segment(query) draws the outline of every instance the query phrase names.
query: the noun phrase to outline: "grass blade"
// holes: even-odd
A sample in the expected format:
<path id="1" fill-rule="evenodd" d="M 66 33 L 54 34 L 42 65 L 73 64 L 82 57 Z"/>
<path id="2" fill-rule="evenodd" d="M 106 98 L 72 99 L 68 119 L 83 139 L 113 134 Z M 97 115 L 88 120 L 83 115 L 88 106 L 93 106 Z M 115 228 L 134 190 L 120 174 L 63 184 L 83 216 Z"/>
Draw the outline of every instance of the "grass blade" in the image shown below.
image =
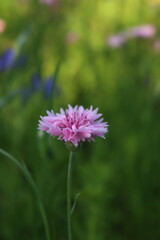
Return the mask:
<path id="1" fill-rule="evenodd" d="M 39 209 L 41 214 L 45 229 L 46 234 L 46 238 L 47 240 L 51 240 L 50 234 L 49 227 L 46 215 L 43 204 L 41 200 L 41 198 L 38 190 L 34 181 L 31 176 L 31 175 L 23 161 L 21 164 L 18 160 L 8 153 L 2 149 L 0 149 L 0 154 L 4 155 L 6 157 L 12 161 L 12 162 L 16 164 L 16 165 L 22 172 L 26 178 L 26 179 L 31 187 L 33 191 L 36 196 L 38 203 Z"/>

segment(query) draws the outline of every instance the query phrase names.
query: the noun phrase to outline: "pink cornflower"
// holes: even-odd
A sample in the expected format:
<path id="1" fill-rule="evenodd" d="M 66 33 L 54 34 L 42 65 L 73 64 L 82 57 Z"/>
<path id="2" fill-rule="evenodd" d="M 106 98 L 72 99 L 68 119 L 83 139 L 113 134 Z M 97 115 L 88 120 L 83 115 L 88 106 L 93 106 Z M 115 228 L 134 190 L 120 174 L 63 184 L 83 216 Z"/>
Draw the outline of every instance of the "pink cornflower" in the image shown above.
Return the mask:
<path id="1" fill-rule="evenodd" d="M 57 0 L 41 0 L 42 3 L 48 5 L 52 5 L 57 4 Z"/>
<path id="2" fill-rule="evenodd" d="M 100 137 L 105 138 L 104 134 L 108 132 L 107 126 L 108 127 L 107 123 L 103 122 L 103 118 L 99 119 L 102 115 L 97 113 L 98 112 L 98 108 L 97 107 L 94 111 L 92 106 L 88 109 L 84 109 L 83 106 L 75 106 L 73 109 L 69 104 L 67 109 L 65 111 L 61 108 L 59 113 L 54 114 L 53 109 L 51 112 L 47 111 L 48 116 L 41 117 L 42 120 L 39 121 L 39 125 L 38 129 L 39 129 L 46 132 L 52 136 L 54 137 L 58 136 L 58 140 L 64 140 L 66 144 L 68 142 L 72 143 L 75 147 L 79 147 L 78 146 L 81 141 L 85 143 L 85 140 L 91 141 L 90 140 L 94 141 L 95 136 L 99 136 Z"/>
<path id="3" fill-rule="evenodd" d="M 143 25 L 131 28 L 132 29 L 128 30 L 128 37 L 135 37 L 146 38 L 150 38 L 154 37 L 154 36 L 156 33 L 156 29 L 153 25 L 147 24 L 148 25 Z"/>
<path id="4" fill-rule="evenodd" d="M 109 46 L 114 48 L 118 48 L 124 45 L 128 40 L 136 38 L 153 38 L 155 35 L 157 30 L 156 29 L 153 25 L 149 24 L 145 24 L 147 25 L 141 25 L 133 27 L 130 28 L 122 32 L 119 32 L 118 34 L 107 37 L 106 42 Z"/>
<path id="5" fill-rule="evenodd" d="M 0 33 L 3 33 L 5 31 L 6 27 L 6 22 L 2 19 L 0 19 Z"/>
<path id="6" fill-rule="evenodd" d="M 122 46 L 126 41 L 126 38 L 122 35 L 112 35 L 114 36 L 109 36 L 111 37 L 107 38 L 107 41 L 108 45 L 114 48 L 118 48 Z"/>
<path id="7" fill-rule="evenodd" d="M 76 32 L 68 32 L 66 35 L 65 39 L 68 44 L 73 44 L 79 41 L 80 37 L 79 36 Z"/>

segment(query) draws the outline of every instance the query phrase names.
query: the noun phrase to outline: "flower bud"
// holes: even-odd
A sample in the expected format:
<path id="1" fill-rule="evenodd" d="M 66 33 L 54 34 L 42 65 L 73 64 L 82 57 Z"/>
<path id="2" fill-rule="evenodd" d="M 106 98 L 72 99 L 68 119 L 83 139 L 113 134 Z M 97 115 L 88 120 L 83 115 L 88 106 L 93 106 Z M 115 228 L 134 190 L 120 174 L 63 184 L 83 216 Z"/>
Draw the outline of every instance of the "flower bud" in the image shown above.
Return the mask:
<path id="1" fill-rule="evenodd" d="M 71 142 L 66 142 L 66 146 L 68 150 L 74 152 L 80 150 L 82 146 L 82 142 L 79 142 L 79 143 L 77 147 Z"/>

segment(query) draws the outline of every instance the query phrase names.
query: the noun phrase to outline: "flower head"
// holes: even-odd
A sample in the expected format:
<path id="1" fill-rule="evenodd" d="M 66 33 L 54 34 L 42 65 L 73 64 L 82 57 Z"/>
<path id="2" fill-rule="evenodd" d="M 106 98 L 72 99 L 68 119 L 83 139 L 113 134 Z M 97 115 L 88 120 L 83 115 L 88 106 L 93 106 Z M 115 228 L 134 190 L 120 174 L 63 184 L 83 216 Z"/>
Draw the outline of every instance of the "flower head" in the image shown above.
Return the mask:
<path id="1" fill-rule="evenodd" d="M 40 89 L 41 85 L 41 78 L 39 73 L 36 73 L 32 75 L 31 82 L 31 88 L 33 91 L 34 92 L 38 91 Z"/>
<path id="2" fill-rule="evenodd" d="M 97 113 L 98 112 L 98 108 L 97 107 L 94 111 L 92 106 L 91 105 L 90 109 L 85 109 L 81 106 L 75 106 L 73 109 L 69 104 L 67 109 L 65 111 L 61 108 L 59 113 L 54 114 L 53 109 L 51 112 L 47 111 L 48 116 L 41 117 L 42 120 L 39 121 L 39 125 L 38 129 L 39 129 L 46 132 L 52 136 L 54 137 L 58 136 L 58 140 L 64 140 L 66 144 L 68 142 L 72 143 L 77 148 L 80 142 L 85 142 L 85 140 L 92 141 L 90 140 L 94 141 L 95 136 L 99 136 L 100 137 L 105 138 L 104 136 L 108 131 L 107 127 L 107 123 L 103 122 L 103 118 L 99 119 L 102 115 Z"/>
<path id="3" fill-rule="evenodd" d="M 114 36 L 109 36 L 111 37 L 107 38 L 107 42 L 110 47 L 117 48 L 121 47 L 126 41 L 126 38 L 122 35 L 112 35 Z"/>
<path id="4" fill-rule="evenodd" d="M 79 35 L 78 34 L 78 33 L 71 31 L 67 33 L 65 37 L 66 42 L 69 44 L 73 44 L 79 41 L 80 39 Z"/>
<path id="5" fill-rule="evenodd" d="M 15 55 L 13 50 L 11 49 L 6 49 L 4 53 L 0 56 L 0 70 L 7 70 L 11 68 L 12 68 L 12 67 L 14 63 Z"/>
<path id="6" fill-rule="evenodd" d="M 4 32 L 6 28 L 6 24 L 5 20 L 1 19 L 0 20 L 0 33 L 3 33 Z"/>
<path id="7" fill-rule="evenodd" d="M 58 2 L 58 0 L 41 0 L 41 3 L 48 5 L 56 5 Z"/>
<path id="8" fill-rule="evenodd" d="M 153 25 L 147 24 L 148 25 L 143 25 L 131 28 L 132 29 L 128 30 L 128 34 L 132 37 L 132 36 L 135 37 L 146 38 L 150 38 L 154 37 L 154 36 L 156 33 L 156 29 Z"/>
<path id="9" fill-rule="evenodd" d="M 9 48 L 10 49 L 6 49 L 0 56 L 0 71 L 6 71 L 18 66 L 18 67 L 22 67 L 26 64 L 27 60 L 26 56 L 22 55 L 18 56 L 16 56 L 16 54 L 14 50 Z"/>
<path id="10" fill-rule="evenodd" d="M 44 95 L 46 99 L 51 98 L 49 97 L 53 94 L 52 93 L 54 82 L 54 77 L 50 77 L 45 80 L 44 89 Z"/>
<path id="11" fill-rule="evenodd" d="M 114 48 L 118 48 L 124 45 L 128 40 L 136 38 L 153 38 L 155 35 L 157 30 L 156 30 L 155 26 L 154 26 L 150 24 L 145 24 L 147 25 L 141 25 L 129 28 L 126 30 L 115 35 L 111 35 L 110 37 L 107 37 L 106 42 L 110 47 Z"/>

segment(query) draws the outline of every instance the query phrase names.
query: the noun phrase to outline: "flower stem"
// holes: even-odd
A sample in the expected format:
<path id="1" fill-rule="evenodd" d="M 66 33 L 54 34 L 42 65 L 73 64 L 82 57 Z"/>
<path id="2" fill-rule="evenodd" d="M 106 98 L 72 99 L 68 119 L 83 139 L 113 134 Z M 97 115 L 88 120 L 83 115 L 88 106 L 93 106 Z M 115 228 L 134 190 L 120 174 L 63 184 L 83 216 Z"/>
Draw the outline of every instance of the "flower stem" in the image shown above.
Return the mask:
<path id="1" fill-rule="evenodd" d="M 71 151 L 70 153 L 68 167 L 67 183 L 67 215 L 68 231 L 68 240 L 72 240 L 71 224 L 71 190 L 72 174 L 72 169 L 75 156 L 75 152 L 73 152 Z"/>
<path id="2" fill-rule="evenodd" d="M 50 235 L 50 233 L 47 219 L 43 204 L 41 203 L 43 202 L 40 202 L 38 203 L 41 214 L 44 224 L 46 235 L 47 240 L 51 240 Z"/>

